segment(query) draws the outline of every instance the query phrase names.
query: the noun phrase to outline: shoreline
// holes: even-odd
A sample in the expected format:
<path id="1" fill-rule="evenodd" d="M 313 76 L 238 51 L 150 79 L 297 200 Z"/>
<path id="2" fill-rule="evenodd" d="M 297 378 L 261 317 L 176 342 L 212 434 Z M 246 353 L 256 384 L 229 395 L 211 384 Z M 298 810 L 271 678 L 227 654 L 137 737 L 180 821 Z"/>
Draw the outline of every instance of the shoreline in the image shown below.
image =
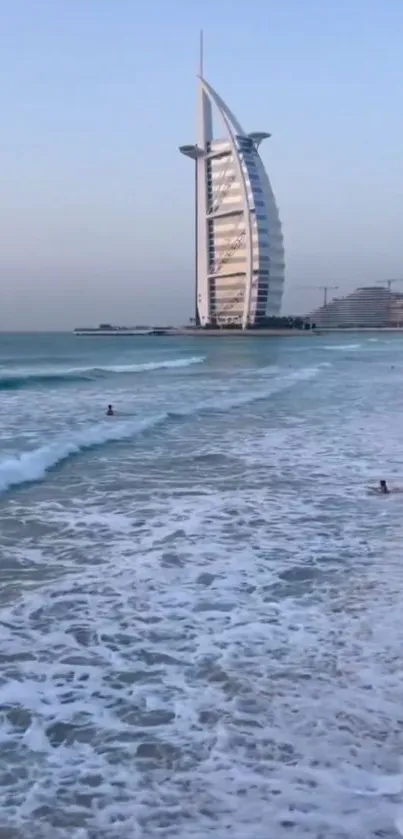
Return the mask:
<path id="1" fill-rule="evenodd" d="M 148 331 L 138 331 L 127 329 L 105 331 L 97 330 L 74 330 L 74 335 L 79 338 L 123 338 L 152 337 L 217 338 L 275 337 L 288 338 L 313 338 L 328 335 L 351 335 L 358 334 L 403 333 L 403 327 L 359 327 L 337 328 L 320 328 L 316 330 L 270 328 L 241 330 L 207 329 L 199 329 L 183 327 L 157 327 Z"/>
<path id="2" fill-rule="evenodd" d="M 403 333 L 403 328 L 395 327 L 368 327 L 352 328 L 331 328 L 319 329 L 314 331 L 308 330 L 298 330 L 276 329 L 241 330 L 201 329 L 169 329 L 165 332 L 163 337 L 218 337 L 222 338 L 227 337 L 274 337 L 293 338 L 300 337 L 313 338 L 331 334 L 336 335 L 370 333 L 374 334 L 385 333 Z"/>

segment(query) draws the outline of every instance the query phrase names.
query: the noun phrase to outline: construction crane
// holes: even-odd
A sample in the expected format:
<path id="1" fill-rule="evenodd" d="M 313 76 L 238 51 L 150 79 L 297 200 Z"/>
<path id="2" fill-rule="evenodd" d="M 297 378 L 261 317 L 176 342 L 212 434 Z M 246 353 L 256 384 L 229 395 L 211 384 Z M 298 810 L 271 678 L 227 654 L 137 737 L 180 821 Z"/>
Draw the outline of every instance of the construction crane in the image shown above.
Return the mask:
<path id="1" fill-rule="evenodd" d="M 324 294 L 323 306 L 326 307 L 328 302 L 328 291 L 331 290 L 337 290 L 339 287 L 336 285 L 316 285 L 314 286 L 304 286 L 301 288 L 310 289 L 316 289 L 321 290 L 325 293 Z"/>
<path id="2" fill-rule="evenodd" d="M 377 284 L 384 285 L 386 285 L 389 293 L 391 292 L 391 285 L 397 282 L 403 282 L 403 278 L 397 278 L 395 279 L 390 279 L 377 281 Z"/>

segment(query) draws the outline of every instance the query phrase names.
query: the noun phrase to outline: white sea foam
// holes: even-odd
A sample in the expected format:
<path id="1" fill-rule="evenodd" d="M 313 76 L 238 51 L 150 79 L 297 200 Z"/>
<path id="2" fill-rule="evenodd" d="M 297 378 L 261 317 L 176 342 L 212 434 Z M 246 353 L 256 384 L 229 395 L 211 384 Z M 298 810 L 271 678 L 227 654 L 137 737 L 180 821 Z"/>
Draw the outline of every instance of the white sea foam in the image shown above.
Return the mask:
<path id="1" fill-rule="evenodd" d="M 205 409 L 227 410 L 265 399 L 276 393 L 312 379 L 316 377 L 320 371 L 320 366 L 311 366 L 313 367 L 302 368 L 270 379 L 271 384 L 260 389 L 251 388 L 238 396 L 234 396 L 222 397 L 216 400 L 209 400 L 205 405 L 201 405 L 200 409 L 207 408 Z"/>
<path id="2" fill-rule="evenodd" d="M 324 347 L 324 349 L 332 351 L 345 351 L 356 350 L 360 348 L 361 344 L 357 343 L 353 343 L 351 344 L 346 344 L 344 345 L 340 344 L 328 345 Z"/>
<path id="3" fill-rule="evenodd" d="M 398 551 L 378 572 L 360 552 L 360 520 L 353 510 L 356 528 L 345 535 L 336 506 L 324 523 L 319 492 L 306 507 L 298 496 L 273 494 L 269 483 L 258 488 L 244 487 L 193 498 L 148 499 L 144 524 L 136 523 L 130 498 L 121 496 L 114 515 L 88 504 L 89 518 L 81 508 L 43 511 L 52 528 L 69 520 L 72 544 L 85 552 L 86 562 L 77 569 L 72 551 L 68 576 L 29 593 L 3 611 L 0 651 L 19 664 L 19 677 L 12 671 L 0 687 L 0 748 L 7 748 L 14 762 L 28 753 L 27 774 L 11 776 L 10 756 L 7 763 L 8 793 L 4 811 L 8 824 L 22 826 L 23 836 L 43 839 L 46 822 L 58 839 L 71 839 L 73 829 L 58 821 L 58 812 L 71 817 L 85 838 L 173 837 L 201 839 L 209 835 L 220 837 L 228 824 L 235 839 L 266 839 L 268 833 L 288 839 L 291 831 L 306 837 L 373 839 L 383 830 L 387 837 L 396 819 L 396 797 L 401 796 L 401 777 L 391 758 L 388 770 L 382 758 L 399 738 L 401 676 L 396 666 L 403 641 L 397 585 L 403 583 Z M 316 541 L 321 520 L 326 530 L 327 564 Z M 42 549 L 51 556 L 58 547 L 51 533 L 42 539 Z M 340 553 L 350 548 L 359 564 L 340 562 Z M 292 527 L 298 526 L 298 553 Z M 278 525 L 286 517 L 287 529 Z"/>

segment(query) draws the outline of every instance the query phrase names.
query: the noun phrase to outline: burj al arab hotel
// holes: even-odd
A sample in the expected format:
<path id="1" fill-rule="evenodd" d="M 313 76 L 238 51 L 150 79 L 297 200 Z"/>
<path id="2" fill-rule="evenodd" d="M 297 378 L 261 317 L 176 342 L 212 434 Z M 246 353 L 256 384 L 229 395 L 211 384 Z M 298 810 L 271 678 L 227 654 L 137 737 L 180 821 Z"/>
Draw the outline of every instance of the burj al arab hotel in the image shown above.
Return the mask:
<path id="1" fill-rule="evenodd" d="M 197 325 L 222 327 L 233 325 L 244 329 L 258 325 L 265 317 L 280 315 L 285 276 L 284 250 L 281 224 L 275 198 L 259 152 L 260 143 L 271 136 L 265 132 L 246 133 L 224 101 L 205 79 L 201 68 L 198 84 L 198 131 L 197 144 L 179 147 L 181 152 L 195 161 L 196 264 L 195 317 Z M 219 115 L 223 130 L 224 138 L 213 138 L 213 114 L 214 108 Z"/>

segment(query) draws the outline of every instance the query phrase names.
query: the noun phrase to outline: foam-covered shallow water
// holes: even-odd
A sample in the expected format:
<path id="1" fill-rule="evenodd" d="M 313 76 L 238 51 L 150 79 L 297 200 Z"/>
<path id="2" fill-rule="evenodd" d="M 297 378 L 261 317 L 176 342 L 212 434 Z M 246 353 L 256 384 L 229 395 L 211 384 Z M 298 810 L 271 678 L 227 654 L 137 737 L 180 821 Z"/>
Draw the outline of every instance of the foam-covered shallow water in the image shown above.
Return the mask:
<path id="1" fill-rule="evenodd" d="M 5 336 L 0 339 L 0 381 L 19 382 L 0 393 L 0 834 L 15 839 L 208 839 L 265 839 L 269 836 L 315 839 L 394 839 L 403 823 L 402 496 L 372 497 L 365 487 L 382 477 L 403 487 L 402 411 L 403 339 L 359 335 L 346 338 L 254 339 L 75 339 L 69 336 Z M 109 401 L 116 407 L 116 417 L 104 417 Z"/>

